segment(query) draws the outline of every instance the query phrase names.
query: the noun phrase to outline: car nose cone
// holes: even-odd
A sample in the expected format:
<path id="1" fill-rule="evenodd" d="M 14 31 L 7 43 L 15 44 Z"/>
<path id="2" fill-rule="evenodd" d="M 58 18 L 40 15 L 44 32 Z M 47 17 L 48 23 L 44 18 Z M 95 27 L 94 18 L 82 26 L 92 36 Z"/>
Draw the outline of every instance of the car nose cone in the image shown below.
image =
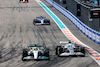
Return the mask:
<path id="1" fill-rule="evenodd" d="M 34 52 L 34 59 L 38 59 L 38 51 L 34 51 L 33 54 Z"/>

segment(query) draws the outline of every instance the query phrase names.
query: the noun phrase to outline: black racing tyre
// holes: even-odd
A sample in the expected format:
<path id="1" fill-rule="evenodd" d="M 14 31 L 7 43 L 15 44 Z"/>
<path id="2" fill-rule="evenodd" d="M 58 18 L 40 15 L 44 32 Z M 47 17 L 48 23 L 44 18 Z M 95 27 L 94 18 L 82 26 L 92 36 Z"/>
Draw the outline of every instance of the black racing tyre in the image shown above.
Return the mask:
<path id="1" fill-rule="evenodd" d="M 50 26 L 50 20 L 49 19 L 45 19 L 44 22 L 45 23 L 49 23 Z"/>
<path id="2" fill-rule="evenodd" d="M 23 49 L 22 55 L 22 61 L 26 61 L 26 59 L 23 59 L 24 57 L 28 56 L 28 49 Z"/>
<path id="3" fill-rule="evenodd" d="M 22 61 L 26 61 L 26 58 L 25 60 L 23 56 L 22 58 Z"/>
<path id="4" fill-rule="evenodd" d="M 84 54 L 81 56 L 85 57 L 85 47 L 81 47 L 81 52 Z"/>
<path id="5" fill-rule="evenodd" d="M 81 52 L 81 47 L 83 46 L 79 45 L 75 45 L 75 47 L 74 51 L 77 52 Z"/>
<path id="6" fill-rule="evenodd" d="M 35 25 L 35 22 L 32 23 Z"/>
<path id="7" fill-rule="evenodd" d="M 44 56 L 49 57 L 50 55 L 49 54 L 49 50 L 47 49 L 46 51 L 45 49 Z"/>
<path id="8" fill-rule="evenodd" d="M 48 48 L 44 53 L 44 57 L 45 56 L 49 58 L 45 60 L 50 60 L 50 56 Z"/>
<path id="9" fill-rule="evenodd" d="M 62 47 L 61 46 L 57 46 L 56 49 L 56 55 L 58 55 L 58 54 L 57 51 L 58 53 L 57 49 L 58 47 Z"/>
<path id="10" fill-rule="evenodd" d="M 37 21 L 37 19 L 34 19 L 33 22 L 34 26 Z"/>
<path id="11" fill-rule="evenodd" d="M 74 50 L 74 52 L 80 52 L 80 47 L 75 47 Z"/>
<path id="12" fill-rule="evenodd" d="M 33 22 L 36 22 L 37 20 L 38 19 L 34 19 Z"/>
<path id="13" fill-rule="evenodd" d="M 56 51 L 56 55 L 60 56 L 61 52 L 62 54 L 62 50 L 61 46 L 57 46 Z"/>
<path id="14" fill-rule="evenodd" d="M 28 56 L 28 49 L 23 49 L 22 56 L 24 57 Z"/>

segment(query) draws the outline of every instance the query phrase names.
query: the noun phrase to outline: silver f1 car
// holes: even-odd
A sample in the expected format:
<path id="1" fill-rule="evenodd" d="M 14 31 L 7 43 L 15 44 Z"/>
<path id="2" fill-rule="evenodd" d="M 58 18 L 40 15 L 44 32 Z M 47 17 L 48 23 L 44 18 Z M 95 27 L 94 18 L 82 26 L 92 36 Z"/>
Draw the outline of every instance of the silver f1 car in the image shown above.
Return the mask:
<path id="1" fill-rule="evenodd" d="M 45 59 L 49 60 L 50 59 L 49 54 L 49 50 L 47 49 L 46 48 L 43 44 L 30 44 L 27 46 L 31 49 L 23 49 L 22 56 L 22 60 L 24 61 L 33 59 L 32 60 L 34 59 L 35 60 L 43 60 L 41 59 L 47 60 Z"/>
<path id="2" fill-rule="evenodd" d="M 85 54 L 85 47 L 80 46 L 82 45 L 78 45 L 74 42 L 68 41 L 60 41 L 61 46 L 57 46 L 56 49 L 56 55 L 61 56 L 83 56 L 84 58 Z"/>
<path id="3" fill-rule="evenodd" d="M 46 19 L 46 17 L 41 16 L 39 17 L 35 17 L 37 18 L 33 20 L 33 24 L 36 25 L 50 25 L 50 20 L 48 19 Z"/>

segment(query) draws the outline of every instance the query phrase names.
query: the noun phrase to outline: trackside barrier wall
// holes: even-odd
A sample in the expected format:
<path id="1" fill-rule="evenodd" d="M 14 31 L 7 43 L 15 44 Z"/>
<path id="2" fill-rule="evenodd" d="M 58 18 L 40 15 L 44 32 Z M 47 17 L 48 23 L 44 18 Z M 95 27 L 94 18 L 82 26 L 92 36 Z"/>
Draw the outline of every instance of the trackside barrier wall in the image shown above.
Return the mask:
<path id="1" fill-rule="evenodd" d="M 74 24 L 79 30 L 89 38 L 100 45 L 100 33 L 94 30 L 87 26 L 76 17 L 70 12 L 55 2 L 51 0 L 44 0 L 47 2 L 60 12 Z"/>

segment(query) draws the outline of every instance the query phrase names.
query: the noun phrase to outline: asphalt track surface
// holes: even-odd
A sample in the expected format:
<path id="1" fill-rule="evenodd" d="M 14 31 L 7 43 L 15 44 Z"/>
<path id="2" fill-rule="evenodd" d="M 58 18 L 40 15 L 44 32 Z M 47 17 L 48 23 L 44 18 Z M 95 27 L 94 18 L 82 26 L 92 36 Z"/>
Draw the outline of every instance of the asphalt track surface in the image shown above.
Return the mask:
<path id="1" fill-rule="evenodd" d="M 55 48 L 58 44 L 59 46 L 59 41 L 68 40 L 60 30 L 53 20 L 50 17 L 38 4 L 35 0 L 29 0 L 29 3 L 19 3 L 19 1 L 17 0 L 0 0 L 0 52 L 2 56 L 2 58 L 0 60 L 0 67 L 99 67 L 97 63 L 87 54 L 86 57 L 57 57 L 55 54 Z M 34 43 L 38 43 L 42 44 L 42 43 L 46 45 L 50 50 L 50 55 L 51 59 L 49 60 L 37 61 L 33 60 L 31 61 L 27 61 L 23 62 L 21 59 L 21 57 L 22 49 L 27 47 L 28 44 L 32 44 Z M 44 26 L 34 26 L 33 23 L 33 19 L 39 16 L 44 16 L 50 19 L 51 23 L 51 24 L 49 27 L 48 25 Z M 66 26 L 69 26 L 69 27 L 72 31 L 72 33 L 76 33 L 76 35 L 78 35 L 76 31 L 74 31 L 78 29 L 77 28 L 73 29 L 74 25 L 72 26 L 69 25 L 72 25 L 71 22 L 62 15 L 57 11 L 53 8 L 47 3 L 42 0 L 50 9 L 60 17 L 62 21 L 68 22 Z M 84 39 L 83 39 L 85 43 L 89 44 L 92 42 L 89 39 L 85 41 Z M 83 38 L 85 38 L 85 36 L 80 33 L 78 37 L 82 39 Z M 95 49 L 96 49 L 95 46 L 91 46 Z M 98 46 L 98 45 L 93 42 L 92 43 L 93 45 L 93 43 Z M 99 47 L 98 48 L 99 50 Z"/>

